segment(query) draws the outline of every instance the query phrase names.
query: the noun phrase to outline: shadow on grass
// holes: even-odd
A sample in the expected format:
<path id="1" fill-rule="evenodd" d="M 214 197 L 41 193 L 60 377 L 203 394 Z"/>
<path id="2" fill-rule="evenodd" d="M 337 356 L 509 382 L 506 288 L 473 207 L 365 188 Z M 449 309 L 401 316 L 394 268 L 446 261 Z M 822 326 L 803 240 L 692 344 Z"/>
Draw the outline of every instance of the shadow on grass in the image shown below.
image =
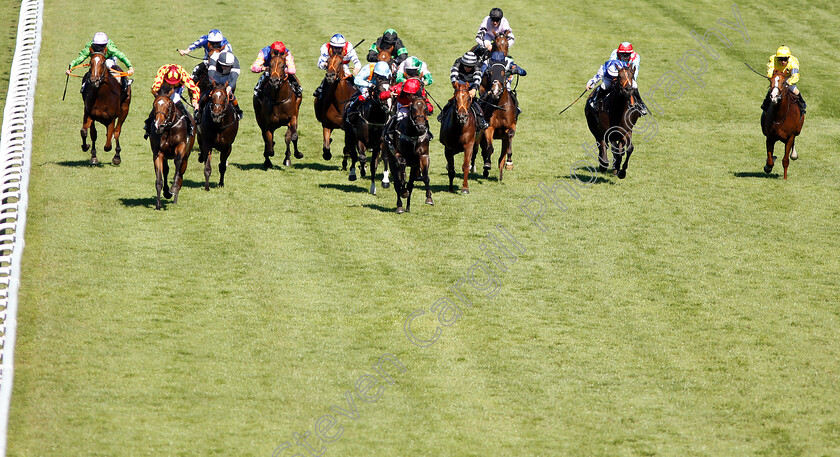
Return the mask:
<path id="1" fill-rule="evenodd" d="M 770 178 L 777 179 L 781 177 L 781 175 L 776 173 L 772 173 L 768 174 L 761 171 L 758 172 L 733 172 L 733 176 L 741 178 Z"/>
<path id="2" fill-rule="evenodd" d="M 381 212 L 386 213 L 393 213 L 396 211 L 396 207 L 386 207 L 381 205 L 375 204 L 364 204 L 360 206 Z"/>
<path id="3" fill-rule="evenodd" d="M 337 171 L 342 168 L 338 165 L 333 165 L 322 163 L 293 163 L 291 168 L 300 169 L 308 169 L 320 171 L 325 171 L 330 170 Z"/>
<path id="4" fill-rule="evenodd" d="M 368 191 L 367 187 L 362 187 L 357 184 L 334 184 L 331 183 L 327 184 L 319 184 L 319 187 L 323 188 L 339 190 L 350 193 L 367 193 Z M 364 184 L 364 180 L 360 181 Z"/>
<path id="5" fill-rule="evenodd" d="M 130 207 L 144 207 L 154 209 L 156 205 L 156 197 L 148 197 L 146 198 L 119 198 L 120 202 L 123 206 Z M 161 202 L 164 209 L 167 205 L 168 201 L 166 203 L 162 197 Z"/>
<path id="6" fill-rule="evenodd" d="M 110 165 L 110 160 L 105 161 L 95 165 L 90 164 L 89 159 L 85 160 L 64 161 L 58 162 L 45 162 L 45 164 L 53 164 L 66 167 L 92 167 L 103 168 L 106 164 Z"/>
<path id="7" fill-rule="evenodd" d="M 563 175 L 558 177 L 572 181 L 578 180 L 581 184 L 585 185 L 596 184 L 605 184 L 615 185 L 614 181 L 606 178 L 600 173 L 593 175 L 585 173 L 580 172 L 574 177 L 567 175 Z M 611 171 L 609 176 L 612 176 Z"/>
<path id="8" fill-rule="evenodd" d="M 260 170 L 269 171 L 264 169 L 263 163 L 251 163 L 245 164 L 231 163 L 230 165 L 239 169 L 247 171 L 250 170 Z M 272 169 L 282 170 L 281 166 L 274 163 Z"/>

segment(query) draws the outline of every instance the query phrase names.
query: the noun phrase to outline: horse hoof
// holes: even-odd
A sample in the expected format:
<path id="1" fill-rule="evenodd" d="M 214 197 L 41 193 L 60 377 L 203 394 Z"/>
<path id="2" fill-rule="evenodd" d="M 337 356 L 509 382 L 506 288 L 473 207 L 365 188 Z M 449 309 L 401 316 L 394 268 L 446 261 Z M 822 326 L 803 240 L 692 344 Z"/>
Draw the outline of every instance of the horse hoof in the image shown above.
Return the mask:
<path id="1" fill-rule="evenodd" d="M 121 158 L 118 156 L 114 156 L 112 159 L 112 164 L 116 166 L 120 165 L 121 163 Z"/>
<path id="2" fill-rule="evenodd" d="M 771 172 L 772 168 L 771 166 L 765 165 L 764 167 L 764 171 L 767 175 L 768 174 Z"/>
<path id="3" fill-rule="evenodd" d="M 290 159 L 285 159 L 283 163 L 285 164 L 283 165 L 288 167 L 291 166 L 291 162 Z"/>
<path id="4" fill-rule="evenodd" d="M 388 188 L 390 187 L 390 182 L 382 181 L 382 187 L 387 189 Z"/>
<path id="5" fill-rule="evenodd" d="M 357 180 L 357 176 L 354 174 L 350 174 L 348 177 L 349 181 L 355 181 Z"/>
<path id="6" fill-rule="evenodd" d="M 90 164 L 92 165 L 96 165 L 100 163 L 98 159 L 99 158 L 93 157 L 90 160 Z"/>
<path id="7" fill-rule="evenodd" d="M 273 166 L 272 162 L 268 159 L 266 159 L 264 163 L 264 170 L 268 170 L 272 168 Z"/>
<path id="8" fill-rule="evenodd" d="M 428 198 L 427 198 L 425 202 L 427 205 L 434 206 L 434 202 L 432 198 L 430 197 Z"/>
<path id="9" fill-rule="evenodd" d="M 625 170 L 622 170 L 618 171 L 617 175 L 619 179 L 624 179 L 626 176 L 626 172 Z"/>
<path id="10" fill-rule="evenodd" d="M 328 150 L 324 150 L 323 153 L 323 159 L 327 161 L 331 160 L 332 156 L 331 152 Z"/>
<path id="11" fill-rule="evenodd" d="M 474 164 L 472 164 L 469 171 L 472 172 L 476 172 L 476 168 Z"/>
<path id="12" fill-rule="evenodd" d="M 603 173 L 607 171 L 608 171 L 608 167 L 599 164 L 598 169 L 599 172 Z"/>
<path id="13" fill-rule="evenodd" d="M 298 151 L 295 151 L 294 156 L 294 157 L 298 159 L 302 159 L 304 157 L 302 153 Z"/>
<path id="14" fill-rule="evenodd" d="M 505 167 L 506 169 L 506 170 L 510 171 L 514 169 L 514 165 L 513 162 L 507 162 Z"/>
<path id="15" fill-rule="evenodd" d="M 397 207 L 396 211 L 398 215 L 399 214 L 403 214 L 405 211 L 403 207 Z"/>
<path id="16" fill-rule="evenodd" d="M 467 188 L 462 188 L 461 190 L 461 194 L 465 194 L 465 195 L 470 193 L 469 189 Z"/>
<path id="17" fill-rule="evenodd" d="M 104 146 L 103 149 L 105 152 L 111 152 L 109 151 L 113 148 L 110 146 Z"/>
<path id="18" fill-rule="evenodd" d="M 164 198 L 169 199 L 173 196 L 172 195 L 170 191 L 165 189 L 163 192 L 163 194 Z"/>
<path id="19" fill-rule="evenodd" d="M 83 152 L 86 152 L 91 149 L 90 148 L 91 146 L 87 144 L 83 144 L 81 147 Z"/>
<path id="20" fill-rule="evenodd" d="M 486 167 L 483 171 L 483 176 L 484 178 L 488 178 L 489 176 L 489 169 L 486 169 Z"/>

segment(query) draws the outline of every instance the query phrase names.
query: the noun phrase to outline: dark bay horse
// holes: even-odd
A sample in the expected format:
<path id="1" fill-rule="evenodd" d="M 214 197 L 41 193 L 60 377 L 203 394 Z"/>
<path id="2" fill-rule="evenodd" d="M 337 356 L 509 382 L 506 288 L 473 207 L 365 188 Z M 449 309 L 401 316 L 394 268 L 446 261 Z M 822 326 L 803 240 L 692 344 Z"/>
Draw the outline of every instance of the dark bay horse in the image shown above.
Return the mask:
<path id="1" fill-rule="evenodd" d="M 770 103 L 766 111 L 762 111 L 761 120 L 762 133 L 766 136 L 767 159 L 764 171 L 769 174 L 773 168 L 775 159 L 773 155 L 775 143 L 779 140 L 785 144 L 785 152 L 782 162 L 784 169 L 784 179 L 787 179 L 787 174 L 791 153 L 795 147 L 795 137 L 801 133 L 804 122 L 804 118 L 799 105 L 790 91 L 783 72 L 776 71 L 770 79 L 770 87 L 768 91 Z"/>
<path id="2" fill-rule="evenodd" d="M 351 96 L 356 92 L 350 77 L 345 76 L 342 62 L 344 57 L 340 54 L 332 54 L 328 60 L 323 85 L 324 89 L 320 98 L 315 98 L 314 105 L 316 118 L 323 125 L 323 160 L 330 160 L 332 156 L 330 149 L 332 130 L 342 128 L 344 111 Z M 350 156 L 353 145 L 345 136 L 344 158 L 343 169 L 346 169 L 346 159 Z"/>
<path id="3" fill-rule="evenodd" d="M 396 212 L 401 214 L 410 210 L 411 194 L 414 187 L 414 181 L 419 177 L 424 182 L 426 191 L 426 204 L 434 205 L 429 182 L 429 141 L 431 137 L 428 122 L 428 110 L 426 102 L 422 97 L 417 97 L 411 103 L 407 117 L 400 120 L 397 126 L 397 141 L 395 141 L 396 149 L 393 154 L 389 154 L 390 165 L 395 175 L 394 185 L 397 196 L 397 207 Z M 410 176 L 406 180 L 406 167 L 411 167 Z M 404 210 L 401 198 L 407 198 L 407 203 Z"/>
<path id="4" fill-rule="evenodd" d="M 303 154 L 298 150 L 298 117 L 302 98 L 297 96 L 292 88 L 286 73 L 286 64 L 285 59 L 272 49 L 270 65 L 266 70 L 267 76 L 259 98 L 256 94 L 253 100 L 256 119 L 261 130 L 264 142 L 264 168 L 268 171 L 273 165 L 269 157 L 274 156 L 274 132 L 278 127 L 287 126 L 285 140 L 286 148 L 284 162 L 284 166 L 291 166 L 290 153 L 290 143 L 294 144 L 294 156 L 298 159 L 303 158 Z"/>
<path id="5" fill-rule="evenodd" d="M 198 161 L 205 164 L 204 172 L 205 178 L 205 190 L 209 191 L 209 181 L 211 173 L 211 155 L 214 148 L 220 152 L 219 165 L 220 180 L 219 187 L 224 187 L 224 178 L 229 156 L 238 131 L 239 119 L 227 94 L 227 82 L 223 85 L 215 85 L 210 91 L 206 102 L 201 113 L 198 131 L 198 139 L 200 151 Z"/>
<path id="6" fill-rule="evenodd" d="M 619 69 L 617 86 L 602 99 L 603 110 L 595 107 L 588 101 L 585 107 L 585 114 L 589 128 L 595 138 L 599 148 L 599 171 L 607 171 L 610 165 L 614 165 L 613 173 L 617 175 L 620 180 L 625 178 L 630 155 L 634 149 L 632 141 L 632 131 L 633 127 L 640 116 L 640 112 L 635 107 L 634 92 L 632 83 L 633 70 L 629 67 Z M 613 155 L 612 160 L 608 157 L 608 146 Z"/>
<path id="7" fill-rule="evenodd" d="M 455 177 L 454 156 L 460 152 L 464 152 L 464 159 L 462 168 L 463 176 L 463 184 L 460 193 L 469 194 L 468 177 L 478 133 L 475 115 L 470 108 L 472 103 L 469 91 L 469 84 L 460 81 L 456 81 L 453 98 L 454 102 L 442 119 L 441 124 L 439 140 L 444 146 L 449 180 L 449 191 L 454 192 L 453 182 Z"/>
<path id="8" fill-rule="evenodd" d="M 484 91 L 483 99 L 484 103 L 483 108 L 485 118 L 489 125 L 481 134 L 480 144 L 484 161 L 483 177 L 488 177 L 491 166 L 491 157 L 494 151 L 493 139 L 502 139 L 502 151 L 499 157 L 499 181 L 502 181 L 506 161 L 509 170 L 513 170 L 512 149 L 512 144 L 516 129 L 516 102 L 507 87 L 507 77 L 504 62 L 493 62 L 489 67 L 482 80 Z"/>
<path id="9" fill-rule="evenodd" d="M 84 112 L 82 128 L 80 132 L 82 140 L 82 151 L 91 150 L 90 164 L 99 164 L 96 154 L 95 144 L 97 137 L 97 133 L 94 121 L 101 123 L 107 127 L 106 140 L 104 151 L 109 152 L 112 147 L 112 136 L 116 142 L 115 155 L 112 160 L 113 165 L 119 165 L 121 161 L 120 155 L 121 149 L 119 139 L 122 125 L 128 115 L 131 98 L 131 89 L 129 85 L 124 99 L 122 99 L 121 85 L 107 68 L 105 55 L 97 51 L 90 58 L 89 82 L 86 91 L 82 96 L 84 103 Z M 89 129 L 92 143 L 87 145 L 87 135 Z"/>
<path id="10" fill-rule="evenodd" d="M 358 160 L 361 164 L 360 169 L 362 177 L 365 178 L 365 164 L 367 160 L 365 153 L 367 149 L 371 151 L 370 171 L 371 175 L 371 181 L 370 193 L 376 195 L 376 171 L 377 163 L 381 160 L 385 163 L 382 184 L 384 188 L 390 187 L 390 183 L 387 159 L 381 157 L 382 147 L 382 136 L 385 125 L 395 113 L 396 105 L 393 97 L 380 98 L 380 95 L 390 90 L 390 81 L 381 79 L 370 91 L 368 98 L 354 112 L 349 115 L 347 121 L 349 125 L 345 126 L 345 135 L 355 144 L 351 156 L 353 162 L 350 171 L 350 180 L 354 180 L 355 174 L 355 164 Z"/>
<path id="11" fill-rule="evenodd" d="M 150 133 L 149 140 L 153 155 L 153 160 L 156 176 L 156 189 L 157 193 L 156 210 L 161 210 L 161 193 L 162 189 L 165 198 L 173 197 L 173 204 L 177 203 L 178 194 L 181 187 L 189 156 L 195 140 L 195 135 L 189 135 L 188 124 L 194 122 L 190 116 L 183 116 L 168 94 L 159 91 L 153 103 L 153 122 Z M 175 171 L 170 189 L 164 188 L 168 180 L 169 167 L 168 162 L 170 158 L 174 160 Z"/>

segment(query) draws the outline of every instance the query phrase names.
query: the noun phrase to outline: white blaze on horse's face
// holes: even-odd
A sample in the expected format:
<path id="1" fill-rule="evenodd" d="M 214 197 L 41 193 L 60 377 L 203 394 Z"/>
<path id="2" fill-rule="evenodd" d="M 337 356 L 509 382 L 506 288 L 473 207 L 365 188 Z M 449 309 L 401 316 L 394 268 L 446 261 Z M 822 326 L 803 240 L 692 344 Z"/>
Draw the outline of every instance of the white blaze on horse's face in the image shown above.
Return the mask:
<path id="1" fill-rule="evenodd" d="M 779 103 L 781 96 L 780 98 L 781 93 L 780 86 L 779 76 L 775 76 L 772 80 L 773 82 L 770 97 L 773 104 Z"/>
<path id="2" fill-rule="evenodd" d="M 166 99 L 160 99 L 155 102 L 155 107 L 156 107 L 155 111 L 154 122 L 155 127 L 159 130 L 166 120 L 165 117 Z"/>

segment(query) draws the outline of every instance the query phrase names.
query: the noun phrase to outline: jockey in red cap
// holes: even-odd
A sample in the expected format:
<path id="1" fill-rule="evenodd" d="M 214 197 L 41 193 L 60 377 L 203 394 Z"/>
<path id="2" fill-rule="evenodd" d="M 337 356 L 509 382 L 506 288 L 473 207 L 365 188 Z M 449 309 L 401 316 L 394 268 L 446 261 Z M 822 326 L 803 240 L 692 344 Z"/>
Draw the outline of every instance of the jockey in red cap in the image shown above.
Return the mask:
<path id="1" fill-rule="evenodd" d="M 636 80 L 638 76 L 640 63 L 640 55 L 635 52 L 631 42 L 622 42 L 611 54 L 609 60 L 618 60 L 626 63 L 634 71 L 633 82 L 633 86 L 637 102 L 636 107 L 639 112 L 643 115 L 648 114 L 648 110 L 641 97 L 637 85 Z"/>
<path id="2" fill-rule="evenodd" d="M 429 101 L 425 90 L 419 79 L 411 78 L 403 82 L 399 83 L 392 87 L 390 91 L 381 93 L 380 97 L 384 98 L 396 95 L 397 99 L 397 115 L 393 117 L 385 127 L 384 132 L 387 147 L 392 148 L 393 142 L 393 134 L 398 122 L 408 116 L 408 110 L 414 98 L 421 97 L 426 103 L 429 114 L 433 113 L 433 107 Z"/>

